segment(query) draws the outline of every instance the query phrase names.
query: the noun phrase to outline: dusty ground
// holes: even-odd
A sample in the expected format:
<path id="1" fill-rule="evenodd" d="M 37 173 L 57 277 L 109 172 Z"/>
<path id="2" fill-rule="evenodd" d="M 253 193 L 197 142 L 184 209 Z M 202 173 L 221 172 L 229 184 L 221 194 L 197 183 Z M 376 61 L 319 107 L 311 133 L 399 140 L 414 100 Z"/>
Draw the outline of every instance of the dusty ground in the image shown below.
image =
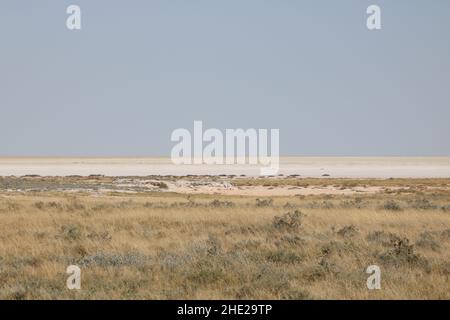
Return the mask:
<path id="1" fill-rule="evenodd" d="M 111 299 L 223 298 L 238 299 L 378 299 L 450 299 L 450 179 L 390 179 L 386 180 L 306 179 L 295 177 L 252 178 L 227 176 L 219 177 L 91 177 L 45 177 L 0 178 L 0 299 Z M 72 292 L 66 288 L 66 267 L 71 264 L 79 265 L 82 271 L 82 290 Z M 382 272 L 382 290 L 367 290 L 365 268 L 373 264 L 379 265 Z"/>

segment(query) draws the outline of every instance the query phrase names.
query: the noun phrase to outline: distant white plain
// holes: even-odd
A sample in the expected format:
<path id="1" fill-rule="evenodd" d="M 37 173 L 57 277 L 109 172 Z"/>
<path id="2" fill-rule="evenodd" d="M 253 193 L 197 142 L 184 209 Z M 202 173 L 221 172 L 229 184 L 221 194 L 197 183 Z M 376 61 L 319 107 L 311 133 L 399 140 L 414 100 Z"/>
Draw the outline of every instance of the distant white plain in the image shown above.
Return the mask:
<path id="1" fill-rule="evenodd" d="M 177 176 L 190 175 L 237 175 L 258 176 L 260 167 L 247 165 L 173 165 L 169 158 L 147 157 L 145 158 L 0 158 L 0 176 L 19 176 L 30 175 L 53 176 L 64 176 L 75 175 L 86 176 L 95 174 L 110 176 L 130 176 L 173 175 Z M 328 176 L 338 178 L 450 178 L 450 157 L 281 157 L 280 162 L 280 169 L 278 174 L 289 175 L 299 175 L 303 177 L 319 177 Z"/>

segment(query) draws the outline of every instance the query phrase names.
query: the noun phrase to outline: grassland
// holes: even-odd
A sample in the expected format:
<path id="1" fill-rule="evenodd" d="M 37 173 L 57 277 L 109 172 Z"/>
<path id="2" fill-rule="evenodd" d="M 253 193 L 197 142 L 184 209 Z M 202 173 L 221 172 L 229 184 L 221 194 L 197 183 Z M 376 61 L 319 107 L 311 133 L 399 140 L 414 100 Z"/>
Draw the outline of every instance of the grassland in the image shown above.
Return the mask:
<path id="1" fill-rule="evenodd" d="M 51 178 L 33 177 L 17 178 L 0 178 L 0 299 L 401 299 L 450 299 L 450 179 L 401 179 L 379 180 L 307 179 L 288 177 L 258 179 L 226 177 L 235 186 L 265 185 L 269 187 L 331 185 L 347 188 L 362 186 L 386 186 L 382 191 L 363 194 L 260 197 L 252 196 L 201 194 L 177 194 L 164 187 L 176 177 L 162 178 L 155 191 L 125 190 L 94 192 L 106 185 L 114 186 L 114 179 L 105 177 L 83 177 Z M 67 290 L 65 268 L 72 264 L 80 266 L 82 273 L 82 290 Z M 365 268 L 374 264 L 381 266 L 382 290 L 367 290 Z M 207 181 L 219 178 L 204 177 Z"/>

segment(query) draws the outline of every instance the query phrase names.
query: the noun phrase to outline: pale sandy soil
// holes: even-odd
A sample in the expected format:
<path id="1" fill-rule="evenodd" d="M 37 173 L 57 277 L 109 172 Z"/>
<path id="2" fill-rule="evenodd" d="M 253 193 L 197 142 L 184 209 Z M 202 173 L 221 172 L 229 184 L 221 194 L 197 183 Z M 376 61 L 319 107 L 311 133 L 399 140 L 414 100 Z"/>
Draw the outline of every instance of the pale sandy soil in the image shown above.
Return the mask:
<path id="1" fill-rule="evenodd" d="M 310 186 L 306 187 L 286 186 L 267 187 L 263 186 L 247 186 L 237 187 L 233 186 L 229 187 L 225 186 L 197 186 L 193 187 L 185 186 L 169 186 L 170 191 L 183 194 L 207 194 L 228 195 L 257 196 L 285 196 L 308 195 L 324 195 L 328 194 L 337 195 L 349 195 L 361 193 L 375 193 L 383 191 L 384 187 L 377 187 L 373 186 L 363 187 L 361 186 L 343 189 L 333 186 Z"/>
<path id="2" fill-rule="evenodd" d="M 258 176 L 260 167 L 244 165 L 222 166 L 214 165 L 173 165 L 169 158 L 0 158 L 0 176 L 20 176 L 27 175 L 60 176 L 76 175 L 87 176 L 93 174 L 99 174 L 109 176 L 186 175 L 212 175 L 229 174 L 253 176 Z M 450 157 L 316 157 L 281 157 L 279 174 L 288 175 L 299 175 L 303 177 L 321 177 L 326 175 L 336 178 L 446 178 L 450 177 Z"/>

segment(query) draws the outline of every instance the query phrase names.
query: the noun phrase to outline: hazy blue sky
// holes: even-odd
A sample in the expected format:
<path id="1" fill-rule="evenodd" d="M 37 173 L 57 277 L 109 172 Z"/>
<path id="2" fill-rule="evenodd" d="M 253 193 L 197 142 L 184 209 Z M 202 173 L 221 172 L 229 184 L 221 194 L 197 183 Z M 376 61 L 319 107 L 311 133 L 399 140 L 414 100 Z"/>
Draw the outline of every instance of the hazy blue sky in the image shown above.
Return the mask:
<path id="1" fill-rule="evenodd" d="M 370 0 L 309 0 L 189 0 L 133 1 L 95 0 L 49 1 L 0 0 L 0 155 L 83 155 L 87 156 L 102 155 L 169 155 L 173 144 L 170 140 L 171 131 L 179 127 L 192 128 L 194 120 L 203 120 L 205 126 L 219 128 L 280 128 L 280 153 L 304 155 L 450 155 L 450 0 Z M 373 32 L 366 29 L 366 7 L 376 3 L 382 7 L 382 30 Z M 73 32 L 66 28 L 66 6 L 77 3 L 82 8 L 82 30 Z"/>

